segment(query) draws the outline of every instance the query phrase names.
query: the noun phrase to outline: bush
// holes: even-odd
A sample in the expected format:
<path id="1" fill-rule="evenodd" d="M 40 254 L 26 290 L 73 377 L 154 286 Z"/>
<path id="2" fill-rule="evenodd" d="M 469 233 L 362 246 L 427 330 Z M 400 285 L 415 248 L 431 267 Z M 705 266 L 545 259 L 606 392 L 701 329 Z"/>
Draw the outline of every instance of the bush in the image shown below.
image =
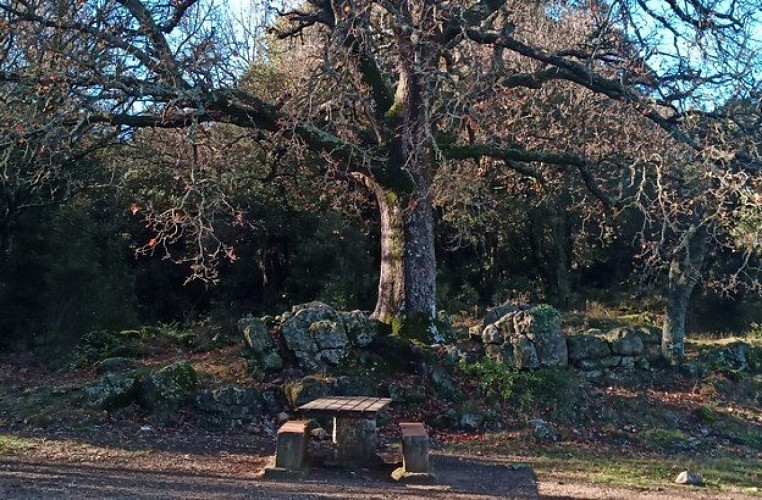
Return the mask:
<path id="1" fill-rule="evenodd" d="M 522 411 L 542 411 L 557 419 L 567 419 L 573 415 L 575 404 L 580 394 L 580 384 L 575 372 L 562 368 L 552 367 L 535 370 L 520 370 L 486 358 L 476 363 L 461 363 L 460 368 L 465 376 L 474 379 L 487 398 L 497 398 L 503 404 L 510 404 Z"/>

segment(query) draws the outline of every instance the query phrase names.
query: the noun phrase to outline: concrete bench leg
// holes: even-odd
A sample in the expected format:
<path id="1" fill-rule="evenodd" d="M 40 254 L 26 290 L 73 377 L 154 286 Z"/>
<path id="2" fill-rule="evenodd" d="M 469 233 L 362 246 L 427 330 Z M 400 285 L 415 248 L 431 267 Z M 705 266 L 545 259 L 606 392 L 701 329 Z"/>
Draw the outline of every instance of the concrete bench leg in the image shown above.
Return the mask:
<path id="1" fill-rule="evenodd" d="M 419 423 L 401 423 L 403 466 L 397 469 L 392 473 L 392 477 L 398 481 L 413 482 L 430 482 L 434 480 L 429 461 L 429 440 L 428 435 L 423 424 Z"/>
<path id="2" fill-rule="evenodd" d="M 306 472 L 307 438 L 307 431 L 308 421 L 288 421 L 277 431 L 276 452 L 274 464 L 265 469 L 265 477 L 273 477 L 283 474 L 300 474 Z"/>

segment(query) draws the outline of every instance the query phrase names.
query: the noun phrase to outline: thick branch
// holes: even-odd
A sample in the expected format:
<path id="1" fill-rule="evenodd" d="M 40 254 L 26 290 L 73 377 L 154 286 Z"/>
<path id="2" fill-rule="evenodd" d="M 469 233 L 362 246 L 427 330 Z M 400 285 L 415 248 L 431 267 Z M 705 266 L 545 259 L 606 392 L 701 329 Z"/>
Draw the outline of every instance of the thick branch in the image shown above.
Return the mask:
<path id="1" fill-rule="evenodd" d="M 615 207 L 620 203 L 606 194 L 601 188 L 592 174 L 588 170 L 588 163 L 581 157 L 573 154 L 543 151 L 531 151 L 516 147 L 509 147 L 505 148 L 494 144 L 476 144 L 467 146 L 453 145 L 444 145 L 439 148 L 445 158 L 453 160 L 473 159 L 477 160 L 484 157 L 502 160 L 511 168 L 522 173 L 520 169 L 523 163 L 537 162 L 556 165 L 562 168 L 573 167 L 578 171 L 585 185 L 591 193 L 608 207 Z"/>
<path id="2" fill-rule="evenodd" d="M 143 30 L 143 34 L 147 37 L 161 64 L 165 64 L 169 72 L 176 80 L 174 83 L 188 89 L 190 86 L 182 77 L 180 70 L 169 45 L 162 31 L 156 23 L 150 12 L 140 0 L 117 0 L 117 2 L 126 8 L 138 22 Z"/>

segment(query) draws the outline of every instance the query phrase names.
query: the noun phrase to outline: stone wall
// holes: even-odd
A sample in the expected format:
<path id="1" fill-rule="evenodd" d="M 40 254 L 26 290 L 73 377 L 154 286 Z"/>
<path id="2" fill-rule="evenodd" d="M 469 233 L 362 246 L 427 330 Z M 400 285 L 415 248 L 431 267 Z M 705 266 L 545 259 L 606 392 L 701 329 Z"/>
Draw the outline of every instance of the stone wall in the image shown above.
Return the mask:
<path id="1" fill-rule="evenodd" d="M 587 377 L 594 378 L 612 370 L 637 368 L 648 369 L 650 365 L 646 356 L 647 346 L 652 337 L 647 330 L 628 327 L 617 327 L 604 334 L 599 329 L 592 329 L 583 333 L 567 336 L 569 362 L 571 366 L 578 369 Z"/>

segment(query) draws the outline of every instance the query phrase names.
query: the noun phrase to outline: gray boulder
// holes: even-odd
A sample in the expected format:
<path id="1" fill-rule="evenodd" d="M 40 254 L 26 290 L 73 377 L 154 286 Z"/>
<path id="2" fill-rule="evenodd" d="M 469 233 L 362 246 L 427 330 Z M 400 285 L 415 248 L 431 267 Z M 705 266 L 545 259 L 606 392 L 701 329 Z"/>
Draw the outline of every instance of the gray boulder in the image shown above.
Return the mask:
<path id="1" fill-rule="evenodd" d="M 540 364 L 539 356 L 534 344 L 527 337 L 516 337 L 512 339 L 513 351 L 513 362 L 517 368 L 538 368 Z"/>
<path id="2" fill-rule="evenodd" d="M 703 352 L 702 357 L 714 370 L 746 370 L 748 367 L 748 354 L 749 346 L 743 342 L 735 342 L 726 346 L 718 348 L 713 348 Z"/>
<path id="3" fill-rule="evenodd" d="M 568 354 L 566 342 L 561 330 L 560 321 L 560 315 L 557 310 L 547 305 L 540 305 L 514 316 L 514 327 L 517 333 L 524 335 L 533 342 L 538 358 L 539 366 L 566 366 L 568 362 Z"/>
<path id="4" fill-rule="evenodd" d="M 276 415 L 285 409 L 286 403 L 284 395 L 279 392 L 273 391 L 266 391 L 262 393 L 262 398 L 264 406 L 264 411 L 269 415 Z"/>
<path id="5" fill-rule="evenodd" d="M 337 365 L 343 357 L 349 345 L 349 339 L 344 328 L 344 324 L 339 315 L 334 309 L 327 305 L 319 302 L 310 303 L 294 306 L 293 316 L 283 323 L 282 332 L 283 339 L 286 345 L 294 354 L 300 366 L 308 370 L 314 371 L 333 365 Z"/>
<path id="6" fill-rule="evenodd" d="M 283 369 L 283 361 L 271 336 L 266 322 L 262 319 L 250 317 L 240 319 L 238 323 L 238 328 L 245 340 L 246 344 L 251 350 L 255 364 L 260 368 L 268 372 L 275 372 Z"/>
<path id="7" fill-rule="evenodd" d="M 642 338 L 637 332 L 630 328 L 625 327 L 611 329 L 607 334 L 606 338 L 610 345 L 611 351 L 615 354 L 623 356 L 639 356 L 643 354 L 645 346 Z"/>
<path id="8" fill-rule="evenodd" d="M 128 406 L 135 401 L 137 391 L 136 380 L 134 376 L 127 376 L 110 373 L 105 375 L 93 385 L 85 389 L 84 392 L 90 406 L 102 410 L 111 411 Z"/>
<path id="9" fill-rule="evenodd" d="M 566 366 L 569 359 L 566 341 L 561 330 L 559 313 L 553 308 L 547 305 L 540 305 L 530 308 L 520 308 L 515 306 L 496 308 L 491 311 L 509 311 L 496 320 L 486 325 L 482 331 L 482 340 L 486 346 L 485 353 L 490 359 L 521 368 L 534 368 L 542 366 Z"/>
<path id="10" fill-rule="evenodd" d="M 607 342 L 603 339 L 595 335 L 591 335 L 587 333 L 570 336 L 566 339 L 568 350 L 568 356 L 570 361 L 577 362 L 583 360 L 593 360 L 611 356 L 611 351 Z"/>
<path id="11" fill-rule="evenodd" d="M 429 381 L 428 387 L 442 399 L 448 401 L 458 401 L 464 396 L 450 372 L 438 366 L 430 366 L 428 375 Z"/>
<path id="12" fill-rule="evenodd" d="M 483 330 L 481 334 L 482 341 L 486 344 L 502 344 L 504 340 L 503 334 L 498 326 L 494 324 L 488 324 Z"/>
<path id="13" fill-rule="evenodd" d="M 243 336 L 248 347 L 257 353 L 265 353 L 276 349 L 275 345 L 269 333 L 269 330 L 264 321 L 259 318 L 247 317 L 238 321 L 238 328 Z"/>
<path id="14" fill-rule="evenodd" d="M 699 486 L 703 485 L 703 479 L 700 474 L 687 470 L 680 473 L 676 478 L 675 483 L 679 484 Z"/>
<path id="15" fill-rule="evenodd" d="M 547 422 L 541 419 L 534 419 L 527 422 L 535 438 L 541 441 L 558 441 L 558 435 L 551 425 Z"/>
<path id="16" fill-rule="evenodd" d="M 361 311 L 356 310 L 349 312 L 340 312 L 339 315 L 343 323 L 348 339 L 353 346 L 362 348 L 368 346 L 378 334 L 379 325 L 378 321 L 371 319 Z"/>
<path id="17" fill-rule="evenodd" d="M 261 365 L 264 370 L 268 372 L 275 372 L 279 371 L 283 368 L 284 364 L 282 357 L 275 351 L 270 351 L 262 356 L 260 360 Z"/>
<path id="18" fill-rule="evenodd" d="M 208 430 L 217 431 L 225 431 L 246 425 L 251 425 L 259 420 L 263 410 L 263 396 L 256 388 L 231 386 L 221 388 L 214 391 L 204 390 L 196 392 L 193 400 L 196 411 L 196 419 L 199 424 Z"/>

